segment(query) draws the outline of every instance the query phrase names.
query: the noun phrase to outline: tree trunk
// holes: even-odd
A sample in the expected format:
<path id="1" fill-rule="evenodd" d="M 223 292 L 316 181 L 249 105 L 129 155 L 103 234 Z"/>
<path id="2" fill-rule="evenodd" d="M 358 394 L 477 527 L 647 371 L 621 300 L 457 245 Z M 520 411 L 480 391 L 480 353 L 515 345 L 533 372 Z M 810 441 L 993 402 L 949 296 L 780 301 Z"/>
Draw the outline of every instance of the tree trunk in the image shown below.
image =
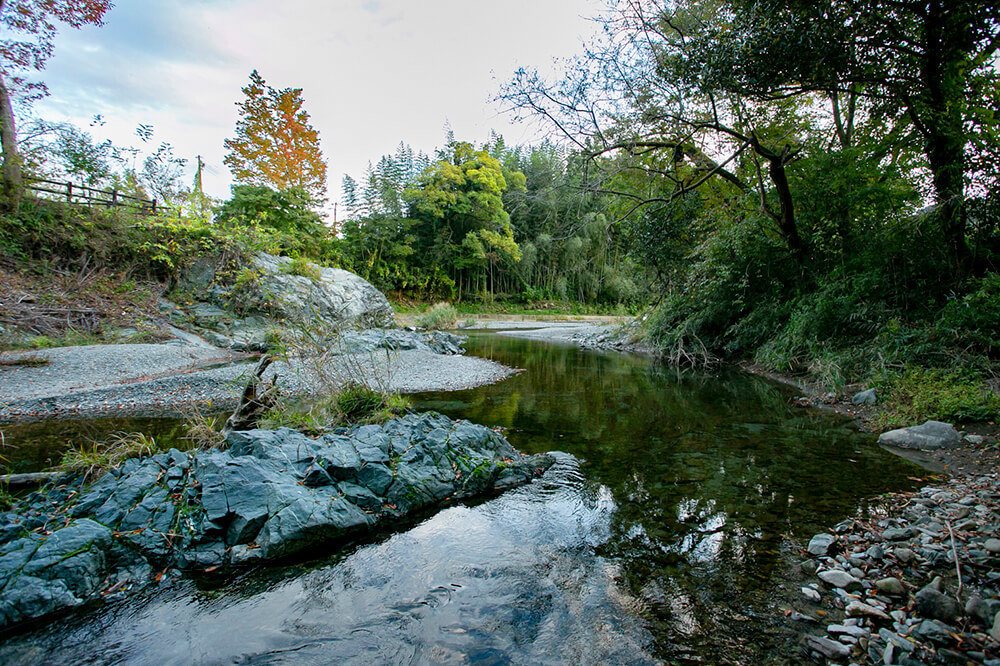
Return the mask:
<path id="1" fill-rule="evenodd" d="M 925 114 L 924 130 L 927 156 L 932 175 L 942 233 L 954 268 L 961 274 L 969 270 L 971 256 L 966 240 L 967 217 L 964 198 L 965 156 L 966 141 L 964 128 L 965 90 L 963 79 L 968 25 L 960 14 L 947 12 L 943 2 L 930 2 L 925 21 L 925 34 L 926 44 L 921 74 L 925 86 L 929 112 Z"/>
<path id="2" fill-rule="evenodd" d="M 776 217 L 776 221 L 783 235 L 790 250 L 797 260 L 801 261 L 805 254 L 805 247 L 798 232 L 794 214 L 793 200 L 785 168 L 788 150 L 779 155 L 768 159 L 770 178 L 776 189 L 779 199 L 780 211 Z"/>
<path id="3" fill-rule="evenodd" d="M 0 170 L 0 189 L 3 199 L 0 203 L 5 213 L 11 214 L 18 212 L 23 194 L 23 186 L 21 170 L 21 160 L 17 147 L 15 123 L 11 100 L 4 78 L 0 74 L 0 144 L 2 148 L 3 164 Z M 0 13 L 4 5 L 0 1 Z"/>

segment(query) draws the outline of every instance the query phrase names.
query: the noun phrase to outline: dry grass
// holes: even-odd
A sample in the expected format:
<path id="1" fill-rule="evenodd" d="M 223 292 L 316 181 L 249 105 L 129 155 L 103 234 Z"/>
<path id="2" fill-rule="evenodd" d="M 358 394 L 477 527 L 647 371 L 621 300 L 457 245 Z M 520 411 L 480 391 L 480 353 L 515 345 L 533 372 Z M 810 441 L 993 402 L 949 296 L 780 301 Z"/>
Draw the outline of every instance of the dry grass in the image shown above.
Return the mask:
<path id="1" fill-rule="evenodd" d="M 70 449 L 65 453 L 56 469 L 57 471 L 82 474 L 86 482 L 95 480 L 107 472 L 120 466 L 130 459 L 151 456 L 158 452 L 158 446 L 154 438 L 142 433 L 118 433 L 103 441 Z"/>
<path id="2" fill-rule="evenodd" d="M 0 324 L 8 328 L 8 341 L 0 341 L 0 347 L 40 347 L 98 341 L 106 331 L 129 327 L 142 328 L 144 323 L 158 317 L 157 301 L 163 290 L 163 286 L 155 282 L 137 282 L 115 272 L 90 268 L 85 264 L 80 270 L 71 272 L 48 268 L 34 272 L 23 266 L 17 269 L 0 266 Z M 25 344 L 24 339 L 37 339 L 32 343 Z M 14 338 L 22 338 L 19 345 Z"/>

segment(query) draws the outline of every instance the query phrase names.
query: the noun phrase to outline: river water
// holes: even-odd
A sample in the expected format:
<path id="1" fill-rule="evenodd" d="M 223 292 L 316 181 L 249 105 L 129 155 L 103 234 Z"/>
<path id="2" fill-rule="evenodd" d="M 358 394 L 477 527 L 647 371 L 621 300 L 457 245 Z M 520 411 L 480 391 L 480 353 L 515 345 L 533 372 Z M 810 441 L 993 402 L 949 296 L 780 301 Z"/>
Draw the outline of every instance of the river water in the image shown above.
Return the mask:
<path id="1" fill-rule="evenodd" d="M 833 414 L 791 407 L 787 388 L 741 373 L 676 373 L 642 358 L 479 333 L 470 340 L 468 352 L 526 370 L 502 383 L 467 391 L 416 395 L 415 406 L 502 428 L 513 445 L 526 452 L 563 451 L 555 467 L 540 481 L 479 503 L 452 506 L 386 534 L 309 553 L 310 560 L 238 575 L 235 579 L 168 583 L 153 593 L 61 619 L 5 639 L 0 649 L 2 663 L 272 664 L 385 663 L 499 664 L 518 663 L 771 663 L 797 660 L 780 607 L 799 587 L 787 579 L 797 543 L 848 516 L 877 510 L 879 494 L 913 487 L 924 471 L 884 451 Z"/>

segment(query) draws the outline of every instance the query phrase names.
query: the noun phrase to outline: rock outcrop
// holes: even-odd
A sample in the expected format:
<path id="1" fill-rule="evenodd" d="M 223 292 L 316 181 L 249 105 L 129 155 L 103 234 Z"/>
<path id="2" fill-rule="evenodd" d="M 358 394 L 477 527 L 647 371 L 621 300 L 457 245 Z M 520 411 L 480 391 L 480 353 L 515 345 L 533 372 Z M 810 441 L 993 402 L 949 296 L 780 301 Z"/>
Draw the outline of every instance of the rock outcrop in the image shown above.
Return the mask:
<path id="1" fill-rule="evenodd" d="M 388 327 L 394 325 L 394 313 L 385 296 L 371 284 L 359 276 L 342 269 L 321 267 L 309 262 L 299 262 L 265 253 L 257 253 L 233 285 L 219 284 L 217 260 L 200 258 L 185 270 L 178 280 L 178 287 L 191 295 L 195 302 L 182 308 L 168 303 L 164 311 L 178 324 L 190 323 L 202 329 L 215 332 L 231 342 L 255 350 L 263 344 L 266 331 L 275 325 L 315 327 L 319 325 L 337 329 Z M 234 315 L 236 309 L 242 316 Z"/>
<path id="2" fill-rule="evenodd" d="M 385 296 L 366 280 L 343 269 L 322 267 L 306 262 L 303 274 L 294 274 L 294 264 L 291 259 L 258 252 L 252 263 L 260 274 L 257 285 L 245 294 L 246 306 L 287 322 L 313 324 L 318 320 L 330 324 L 360 328 L 372 328 L 392 326 L 394 322 L 394 313 Z"/>
<path id="3" fill-rule="evenodd" d="M 488 428 L 430 413 L 394 419 L 385 424 L 355 427 L 312 438 L 288 429 L 235 432 L 228 435 L 229 450 L 186 453 L 175 450 L 124 464 L 79 494 L 65 487 L 29 497 L 17 512 L 0 515 L 0 628 L 85 603 L 109 591 L 146 582 L 151 565 L 189 571 L 211 570 L 221 566 L 270 561 L 296 554 L 329 552 L 329 544 L 350 535 L 384 526 L 406 515 L 447 502 L 493 492 L 528 482 L 553 464 L 549 455 L 522 456 L 501 436 Z"/>

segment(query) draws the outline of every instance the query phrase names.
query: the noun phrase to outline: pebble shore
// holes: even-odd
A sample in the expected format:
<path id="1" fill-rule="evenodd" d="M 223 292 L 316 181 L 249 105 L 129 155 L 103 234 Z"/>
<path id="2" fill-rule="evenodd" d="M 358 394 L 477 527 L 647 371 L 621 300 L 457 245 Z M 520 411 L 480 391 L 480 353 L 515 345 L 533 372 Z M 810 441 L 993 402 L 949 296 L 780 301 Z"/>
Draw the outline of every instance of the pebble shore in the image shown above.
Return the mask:
<path id="1" fill-rule="evenodd" d="M 867 521 L 849 518 L 827 533 L 815 535 L 807 545 L 802 569 L 813 579 L 801 588 L 800 602 L 789 613 L 791 619 L 807 624 L 802 647 L 814 660 L 840 664 L 980 664 L 1000 666 L 1000 479 L 994 473 L 973 478 L 956 478 L 939 485 L 926 487 L 917 492 L 893 495 L 885 502 L 885 517 Z"/>

